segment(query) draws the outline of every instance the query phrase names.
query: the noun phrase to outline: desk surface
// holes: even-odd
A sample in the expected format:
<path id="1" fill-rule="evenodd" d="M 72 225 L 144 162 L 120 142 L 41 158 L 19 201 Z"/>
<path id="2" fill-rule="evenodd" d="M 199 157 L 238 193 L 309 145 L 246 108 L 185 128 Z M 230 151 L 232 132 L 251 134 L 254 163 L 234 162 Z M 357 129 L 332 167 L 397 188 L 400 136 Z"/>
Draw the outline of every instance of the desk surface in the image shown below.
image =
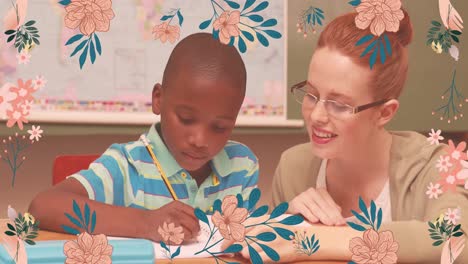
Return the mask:
<path id="1" fill-rule="evenodd" d="M 68 234 L 64 234 L 46 231 L 39 231 L 38 237 L 35 241 L 46 240 L 72 240 L 76 239 L 76 236 Z M 325 264 L 342 264 L 348 262 L 325 261 L 311 261 L 307 262 L 294 262 L 297 263 L 304 263 Z M 176 259 L 172 263 L 177 264 L 193 264 L 195 259 Z M 205 263 L 215 263 L 214 259 L 206 258 L 197 258 L 196 263 L 204 264 Z M 245 259 L 239 258 L 222 258 L 229 261 L 234 261 L 242 263 L 249 263 Z M 157 263 L 160 264 L 160 263 L 167 264 L 171 263 L 169 260 L 158 260 Z"/>

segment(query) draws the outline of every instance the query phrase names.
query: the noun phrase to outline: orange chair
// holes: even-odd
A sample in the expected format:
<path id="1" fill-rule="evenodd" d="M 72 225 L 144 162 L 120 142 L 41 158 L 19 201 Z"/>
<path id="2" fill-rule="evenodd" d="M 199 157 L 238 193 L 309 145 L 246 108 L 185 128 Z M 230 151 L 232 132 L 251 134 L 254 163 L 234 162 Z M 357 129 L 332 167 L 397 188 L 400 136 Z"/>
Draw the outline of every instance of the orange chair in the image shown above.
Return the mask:
<path id="1" fill-rule="evenodd" d="M 53 167 L 53 180 L 52 184 L 55 185 L 64 180 L 68 176 L 80 171 L 80 170 L 87 169 L 91 163 L 97 159 L 100 155 L 93 154 L 91 155 L 69 155 L 57 156 L 54 162 Z"/>

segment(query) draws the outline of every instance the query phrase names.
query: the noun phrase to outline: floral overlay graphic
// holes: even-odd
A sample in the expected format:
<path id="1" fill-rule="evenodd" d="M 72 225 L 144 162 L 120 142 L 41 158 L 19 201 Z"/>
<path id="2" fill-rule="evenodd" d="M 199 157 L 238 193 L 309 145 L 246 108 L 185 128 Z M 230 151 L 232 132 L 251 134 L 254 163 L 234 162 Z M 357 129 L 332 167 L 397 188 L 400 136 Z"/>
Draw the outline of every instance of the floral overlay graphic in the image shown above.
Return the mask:
<path id="1" fill-rule="evenodd" d="M 274 241 L 278 235 L 284 239 L 290 241 L 294 239 L 294 233 L 288 229 L 272 226 L 275 224 L 281 224 L 291 226 L 301 224 L 304 219 L 298 215 L 289 216 L 279 221 L 274 219 L 281 216 L 288 210 L 288 203 L 283 203 L 274 208 L 268 219 L 256 223 L 246 224 L 246 220 L 252 218 L 258 218 L 266 215 L 268 211 L 268 206 L 266 205 L 255 208 L 256 205 L 260 198 L 261 194 L 260 190 L 257 188 L 250 193 L 248 201 L 243 201 L 242 197 L 239 193 L 237 196 L 229 195 L 222 200 L 216 200 L 213 206 L 214 213 L 211 218 L 214 226 L 211 226 L 207 216 L 201 209 L 195 209 L 195 214 L 199 220 L 203 222 L 208 226 L 210 235 L 203 249 L 194 254 L 196 255 L 204 252 L 208 253 L 216 259 L 216 264 L 220 261 L 227 262 L 218 256 L 230 253 L 236 253 L 241 252 L 245 244 L 248 248 L 252 263 L 264 263 L 259 254 L 252 245 L 256 244 L 261 248 L 272 261 L 280 261 L 280 256 L 275 250 L 264 243 Z M 246 229 L 256 226 L 264 226 L 273 229 L 274 232 L 264 232 L 254 236 L 246 235 Z M 234 241 L 234 243 L 221 252 L 212 252 L 209 250 L 225 239 Z M 218 230 L 223 237 L 219 240 L 213 243 L 212 239 Z"/>
<path id="2" fill-rule="evenodd" d="M 159 20 L 164 21 L 160 24 L 155 26 L 153 29 L 154 38 L 157 40 L 158 38 L 164 44 L 168 39 L 171 44 L 173 44 L 179 39 L 180 35 L 180 28 L 182 25 L 184 19 L 182 14 L 179 9 L 169 11 L 171 12 L 167 15 L 165 15 Z M 175 25 L 170 25 L 173 19 L 177 15 L 179 23 L 179 26 Z"/>
<path id="3" fill-rule="evenodd" d="M 324 12 L 322 9 L 311 6 L 309 8 L 301 12 L 298 19 L 298 23 L 296 25 L 298 34 L 299 33 L 303 33 L 305 39 L 307 37 L 309 32 L 313 33 L 311 34 L 316 34 L 316 25 L 323 26 L 322 20 L 326 19 L 325 18 Z"/>
<path id="4" fill-rule="evenodd" d="M 355 19 L 356 26 L 360 29 L 364 30 L 369 28 L 371 33 L 363 37 L 356 43 L 356 47 L 362 45 L 371 41 L 361 55 L 363 57 L 370 53 L 369 64 L 371 69 L 373 69 L 379 55 L 382 65 L 386 62 L 387 55 L 389 58 L 392 54 L 391 44 L 385 32 L 397 32 L 399 28 L 400 22 L 404 17 L 404 13 L 401 9 L 401 0 L 386 0 L 382 1 L 370 0 L 355 0 L 348 3 L 355 7 L 355 9 L 358 14 Z"/>
<path id="5" fill-rule="evenodd" d="M 320 247 L 319 243 L 319 239 L 315 240 L 315 234 L 308 238 L 305 231 L 301 234 L 296 231 L 295 234 L 293 241 L 292 240 L 295 249 L 296 249 L 297 254 L 304 254 L 310 256 L 318 251 Z"/>
<path id="6" fill-rule="evenodd" d="M 38 141 L 41 136 L 43 131 L 40 128 L 40 126 L 33 126 L 32 130 L 28 130 L 30 135 L 28 139 L 26 135 L 20 135 L 16 132 L 14 136 L 9 136 L 1 141 L 0 144 L 3 147 L 0 151 L 0 158 L 3 162 L 7 164 L 10 169 L 12 173 L 11 186 L 14 187 L 17 174 L 18 171 L 25 161 L 26 160 L 25 151 L 31 145 Z"/>
<path id="7" fill-rule="evenodd" d="M 377 207 L 374 201 L 370 202 L 370 211 L 360 196 L 359 201 L 359 207 L 362 213 L 362 214 L 352 210 L 353 215 L 358 219 L 361 224 L 350 222 L 346 222 L 350 227 L 358 231 L 363 231 L 363 237 L 356 237 L 350 240 L 349 248 L 352 253 L 352 261 L 348 263 L 362 264 L 367 263 L 371 263 L 388 264 L 397 263 L 397 253 L 399 246 L 395 240 L 391 231 L 379 231 L 382 221 L 382 209 Z M 370 228 L 366 228 L 365 226 L 370 226 Z"/>
<path id="8" fill-rule="evenodd" d="M 40 39 L 39 31 L 37 27 L 35 27 L 36 22 L 35 20 L 31 20 L 24 23 L 28 4 L 28 0 L 17 0 L 16 3 L 12 3 L 12 7 L 7 14 L 4 19 L 5 30 L 4 34 L 8 37 L 7 39 L 7 43 L 14 41 L 14 45 L 18 52 L 19 53 L 27 54 L 35 45 L 40 45 L 39 37 Z M 29 54 L 28 61 L 30 57 Z"/>
<path id="9" fill-rule="evenodd" d="M 95 229 L 96 221 L 96 213 L 94 210 L 92 213 L 87 203 L 85 203 L 83 213 L 78 205 L 74 199 L 73 202 L 73 212 L 76 217 L 73 216 L 67 213 L 65 215 L 75 227 L 82 229 L 86 231 L 86 233 L 93 234 Z M 60 226 L 67 232 L 73 234 L 77 235 L 81 233 L 76 228 L 65 225 Z"/>
<path id="10" fill-rule="evenodd" d="M 31 214 L 27 213 L 21 214 L 22 213 L 17 213 L 15 209 L 10 206 L 8 206 L 7 214 L 9 219 L 7 223 L 7 230 L 3 233 L 9 237 L 4 238 L 0 237 L 4 241 L 1 241 L 4 245 L 7 251 L 16 263 L 27 263 L 26 251 L 24 247 L 24 242 L 30 245 L 34 245 L 36 244 L 34 240 L 38 235 L 39 227 L 39 221 L 35 221 L 35 218 Z"/>
<path id="11" fill-rule="evenodd" d="M 428 221 L 430 237 L 434 240 L 433 246 L 439 246 L 444 244 L 441 259 L 441 263 L 453 263 L 463 250 L 465 242 L 465 238 L 460 238 L 465 234 L 461 229 L 461 224 L 457 224 L 461 216 L 460 208 L 455 208 L 453 209 L 449 208 L 446 213 L 441 215 L 433 222 Z"/>
<path id="12" fill-rule="evenodd" d="M 468 189 L 468 152 L 465 151 L 467 145 L 466 142 L 461 142 L 456 146 L 452 140 L 448 140 L 448 146 L 444 148 L 447 155 L 441 155 L 435 165 L 440 174 L 440 180 L 435 183 L 431 182 L 427 188 L 426 196 L 427 194 L 430 199 L 436 199 L 445 192 L 450 191 L 455 192 L 458 185 L 464 186 L 465 189 Z M 432 131 L 429 135 L 428 140 L 433 144 L 438 144 L 438 140 L 443 139 L 440 135 L 440 129 L 435 134 L 433 128 Z M 439 138 L 434 140 L 435 137 Z"/>
<path id="13" fill-rule="evenodd" d="M 464 103 L 468 103 L 468 98 L 464 98 L 460 91 L 456 88 L 456 71 L 455 69 L 452 78 L 451 85 L 444 92 L 440 99 L 444 100 L 447 96 L 447 103 L 444 105 L 438 108 L 434 111 L 432 113 L 433 116 L 440 112 L 443 114 L 438 118 L 442 121 L 447 119 L 447 123 L 451 123 L 453 119 L 455 122 L 459 119 L 463 118 L 463 114 L 460 109 Z"/>
<path id="14" fill-rule="evenodd" d="M 213 35 L 215 39 L 219 39 L 221 43 L 229 45 L 234 45 L 237 40 L 237 46 L 240 52 L 245 53 L 247 50 L 246 40 L 252 42 L 257 41 L 265 47 L 269 47 L 269 41 L 265 35 L 277 40 L 283 36 L 276 30 L 268 29 L 278 24 L 277 23 L 277 19 L 272 19 L 264 20 L 264 17 L 256 13 L 266 9 L 269 5 L 269 1 L 264 1 L 257 5 L 254 5 L 257 0 L 247 0 L 242 8 L 237 2 L 227 0 L 221 1 L 210 0 L 213 8 L 213 14 L 210 19 L 202 22 L 198 27 L 202 30 L 207 29 L 212 22 L 213 24 Z M 232 8 L 234 10 L 229 10 L 228 8 Z M 224 8 L 222 4 L 226 6 Z"/>
<path id="15" fill-rule="evenodd" d="M 89 53 L 91 63 L 94 64 L 96 57 L 96 53 L 100 55 L 102 54 L 102 49 L 101 42 L 96 32 L 107 32 L 110 28 L 110 22 L 115 16 L 112 6 L 112 0 L 102 0 L 93 2 L 85 0 L 64 0 L 59 3 L 65 6 L 66 14 L 64 18 L 65 26 L 71 29 L 79 28 L 81 34 L 74 35 L 64 44 L 67 46 L 72 44 L 84 38 L 75 48 L 69 57 L 72 57 L 76 54 L 81 51 L 81 54 L 79 58 L 80 69 L 82 69 L 85 63 Z"/>
<path id="16" fill-rule="evenodd" d="M 158 227 L 158 233 L 162 236 L 163 240 L 164 241 L 160 241 L 160 243 L 161 247 L 165 250 L 164 255 L 165 253 L 166 258 L 170 259 L 171 261 L 180 254 L 181 246 L 178 247 L 174 253 L 171 253 L 170 245 L 179 245 L 183 242 L 184 238 L 183 228 L 181 226 L 175 227 L 174 223 L 169 223 L 168 225 L 165 221 L 162 226 Z"/>

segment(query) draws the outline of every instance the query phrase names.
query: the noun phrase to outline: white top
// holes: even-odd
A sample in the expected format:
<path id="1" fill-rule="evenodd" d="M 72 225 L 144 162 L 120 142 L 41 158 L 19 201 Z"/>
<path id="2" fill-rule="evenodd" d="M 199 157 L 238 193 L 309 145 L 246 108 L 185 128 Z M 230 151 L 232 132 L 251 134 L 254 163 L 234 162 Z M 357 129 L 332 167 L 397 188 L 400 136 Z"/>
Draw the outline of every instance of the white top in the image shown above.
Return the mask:
<path id="1" fill-rule="evenodd" d="M 392 222 L 391 209 L 391 203 L 389 185 L 389 180 L 387 180 L 381 192 L 378 197 L 374 201 L 377 207 L 382 209 L 382 223 L 388 222 Z M 316 186 L 318 188 L 323 188 L 327 189 L 326 178 L 327 159 L 323 159 L 321 165 L 317 179 Z M 356 223 L 361 223 L 355 216 L 350 216 L 344 220 Z"/>

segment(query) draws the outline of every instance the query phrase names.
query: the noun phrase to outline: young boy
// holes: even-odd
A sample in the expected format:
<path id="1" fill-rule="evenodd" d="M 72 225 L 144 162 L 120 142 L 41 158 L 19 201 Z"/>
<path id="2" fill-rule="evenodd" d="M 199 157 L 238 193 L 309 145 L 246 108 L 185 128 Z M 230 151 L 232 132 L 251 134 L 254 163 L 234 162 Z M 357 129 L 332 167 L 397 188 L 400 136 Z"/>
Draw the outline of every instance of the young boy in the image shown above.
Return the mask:
<path id="1" fill-rule="evenodd" d="M 142 140 L 123 144 L 114 144 L 107 149 L 103 155 L 91 164 L 88 170 L 83 170 L 69 177 L 64 181 L 48 190 L 37 195 L 31 203 L 29 210 L 40 222 L 40 228 L 62 232 L 61 224 L 70 224 L 64 213 L 70 213 L 74 199 L 81 207 L 86 203 L 96 212 L 97 220 L 95 232 L 113 236 L 134 237 L 160 241 L 161 237 L 157 230 L 165 222 L 184 227 L 185 240 L 195 237 L 199 230 L 199 222 L 194 214 L 194 207 L 208 212 L 214 201 L 227 195 L 241 193 L 245 201 L 258 180 L 258 160 L 249 148 L 239 143 L 228 141 L 245 95 L 246 79 L 246 72 L 244 64 L 237 50 L 231 46 L 223 45 L 210 34 L 204 33 L 196 33 L 180 41 L 171 54 L 164 72 L 162 83 L 154 86 L 152 94 L 152 111 L 161 117 L 160 123 L 152 126 L 146 136 L 161 167 L 159 171 Z M 174 200 L 160 174 L 165 174 L 179 200 Z"/>

